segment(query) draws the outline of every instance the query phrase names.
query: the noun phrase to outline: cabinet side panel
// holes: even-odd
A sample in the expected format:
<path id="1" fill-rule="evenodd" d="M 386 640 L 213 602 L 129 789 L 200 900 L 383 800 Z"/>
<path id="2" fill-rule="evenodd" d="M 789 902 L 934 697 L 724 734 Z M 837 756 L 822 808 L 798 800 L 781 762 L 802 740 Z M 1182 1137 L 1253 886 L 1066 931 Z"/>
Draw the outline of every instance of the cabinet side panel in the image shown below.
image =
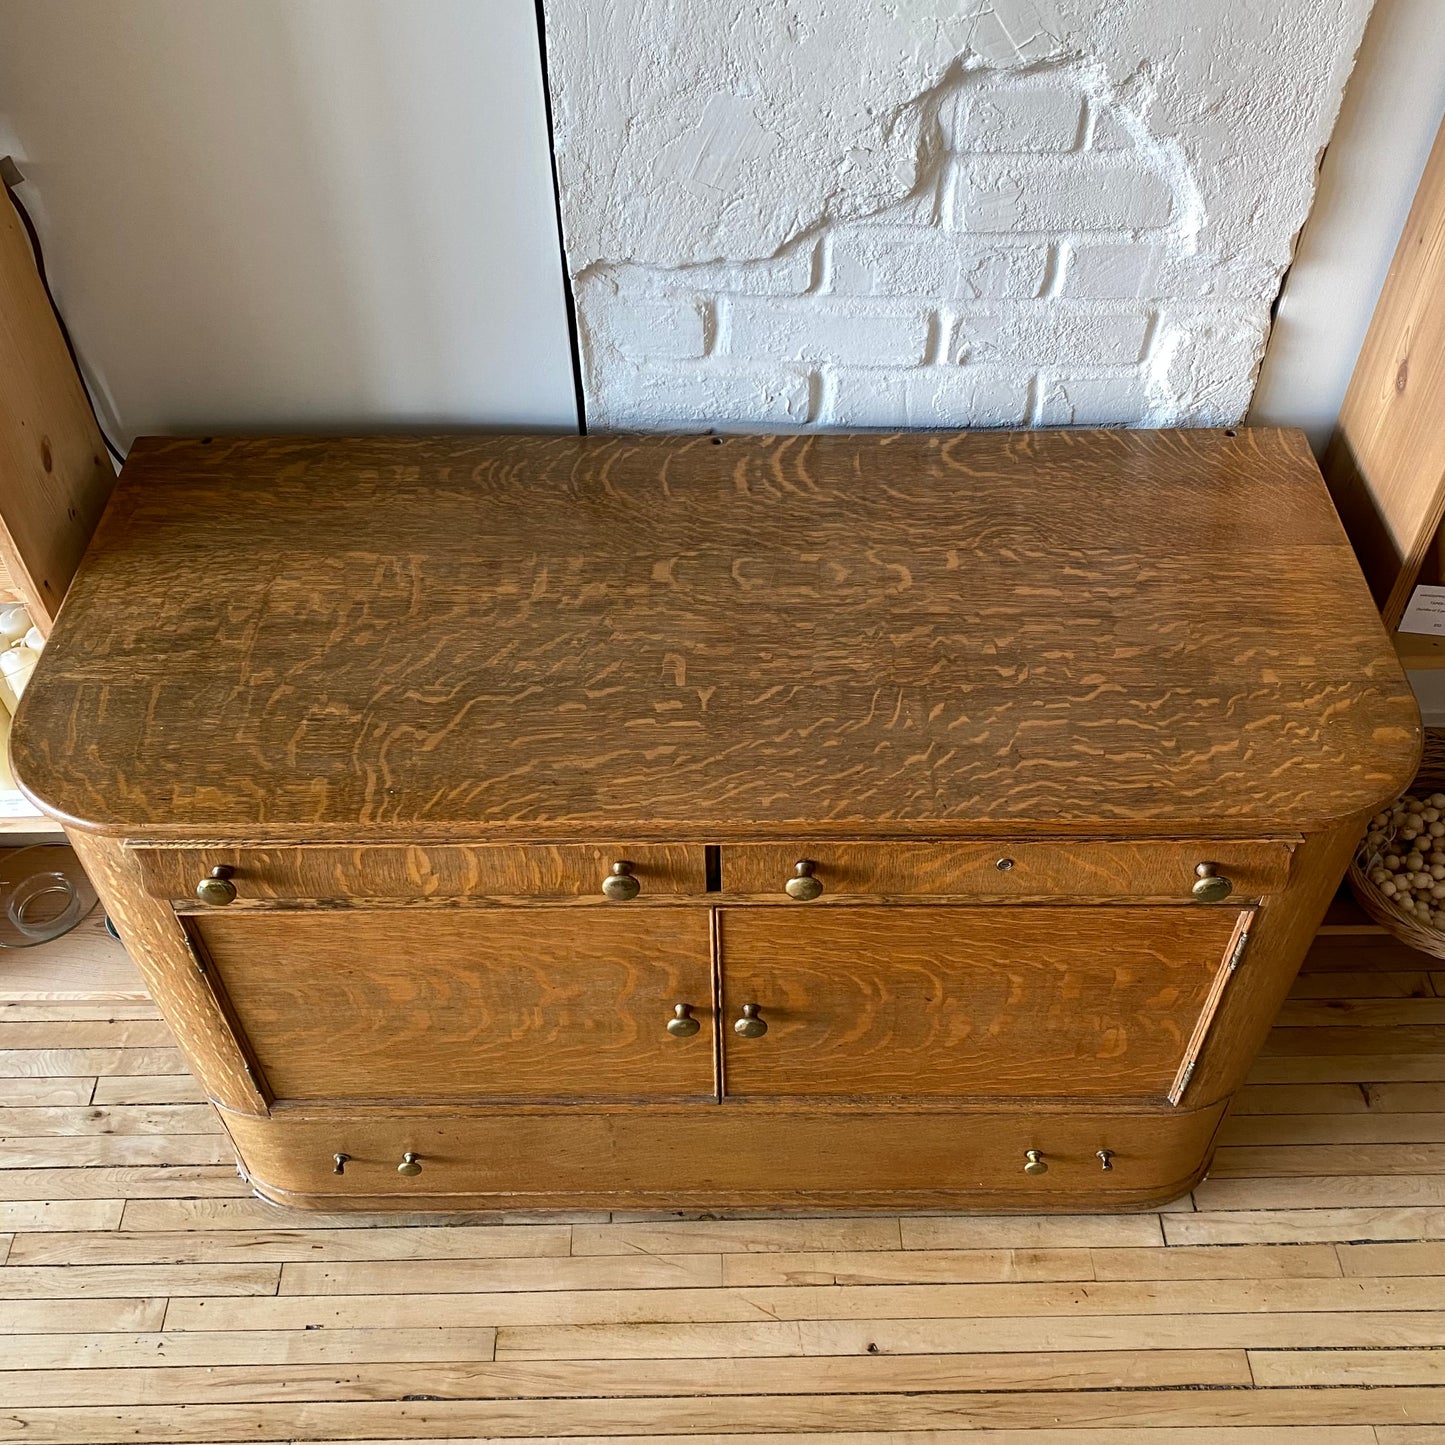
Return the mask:
<path id="1" fill-rule="evenodd" d="M 1369 815 L 1365 813 L 1334 830 L 1309 836 L 1298 850 L 1289 886 L 1280 894 L 1265 899 L 1252 924 L 1248 946 L 1236 973 L 1231 977 L 1184 1099 L 1190 1108 L 1203 1108 L 1237 1091 L 1262 1046 L 1341 879 Z"/>
<path id="2" fill-rule="evenodd" d="M 268 1110 L 217 996 L 201 971 L 181 924 L 168 906 L 146 895 L 139 871 L 118 840 L 68 830 L 68 838 L 98 891 L 100 898 L 176 1038 L 189 1066 L 211 1099 L 238 1113 L 264 1115 Z"/>

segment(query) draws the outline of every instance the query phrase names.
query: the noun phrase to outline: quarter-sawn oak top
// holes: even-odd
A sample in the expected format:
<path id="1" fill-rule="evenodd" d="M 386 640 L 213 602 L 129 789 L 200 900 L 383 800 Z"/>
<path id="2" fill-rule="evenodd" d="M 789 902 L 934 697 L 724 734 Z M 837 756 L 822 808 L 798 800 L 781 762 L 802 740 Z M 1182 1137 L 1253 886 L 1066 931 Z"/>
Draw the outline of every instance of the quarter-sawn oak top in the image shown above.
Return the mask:
<path id="1" fill-rule="evenodd" d="M 141 441 L 132 454 L 16 721 L 15 768 L 36 801 L 78 825 L 126 835 L 250 840 L 685 837 L 703 841 L 798 834 L 1281 833 L 1371 809 L 1410 781 L 1418 749 L 1418 714 L 1310 455 L 1297 432 L 1220 432 L 1048 432 L 764 437 L 494 437 Z"/>

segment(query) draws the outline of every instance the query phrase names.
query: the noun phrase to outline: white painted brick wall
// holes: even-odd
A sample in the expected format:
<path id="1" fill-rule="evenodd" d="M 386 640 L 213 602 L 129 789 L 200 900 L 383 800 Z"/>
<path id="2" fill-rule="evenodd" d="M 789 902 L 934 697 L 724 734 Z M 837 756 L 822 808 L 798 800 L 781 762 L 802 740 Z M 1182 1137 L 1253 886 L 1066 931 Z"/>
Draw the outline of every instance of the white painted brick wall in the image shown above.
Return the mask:
<path id="1" fill-rule="evenodd" d="M 1317 0 L 1288 14 L 1249 0 L 1194 0 L 1186 27 L 1171 8 L 1059 0 L 991 0 L 972 29 L 947 19 L 954 7 L 796 0 L 742 12 L 726 0 L 663 8 L 647 0 L 609 0 L 608 25 L 596 25 L 590 0 L 546 0 L 564 216 L 592 427 L 957 426 L 1234 423 L 1246 407 L 1292 235 L 1308 209 L 1317 150 L 1326 138 L 1370 0 Z"/>

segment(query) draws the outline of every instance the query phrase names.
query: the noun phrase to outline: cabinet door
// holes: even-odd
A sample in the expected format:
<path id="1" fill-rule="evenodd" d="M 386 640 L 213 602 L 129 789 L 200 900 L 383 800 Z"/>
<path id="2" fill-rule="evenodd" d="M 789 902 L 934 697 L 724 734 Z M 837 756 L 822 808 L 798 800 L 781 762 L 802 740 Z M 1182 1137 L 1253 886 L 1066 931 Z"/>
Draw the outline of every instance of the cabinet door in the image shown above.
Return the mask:
<path id="1" fill-rule="evenodd" d="M 830 1097 L 1070 1096 L 1177 1100 L 1186 1062 L 1198 1052 L 1249 912 L 1213 907 L 837 907 L 826 910 L 795 907 L 721 910 L 724 1093 L 731 1098 Z M 749 1037 L 733 1027 L 740 1018 L 750 1025 Z"/>
<path id="2" fill-rule="evenodd" d="M 708 919 L 705 910 L 657 908 L 625 914 L 601 907 L 455 912 L 400 910 L 236 913 L 195 918 L 190 924 L 273 1096 L 279 1100 L 713 1100 L 715 1096 Z M 679 1037 L 667 1030 L 677 1004 L 690 1005 L 698 1032 Z"/>

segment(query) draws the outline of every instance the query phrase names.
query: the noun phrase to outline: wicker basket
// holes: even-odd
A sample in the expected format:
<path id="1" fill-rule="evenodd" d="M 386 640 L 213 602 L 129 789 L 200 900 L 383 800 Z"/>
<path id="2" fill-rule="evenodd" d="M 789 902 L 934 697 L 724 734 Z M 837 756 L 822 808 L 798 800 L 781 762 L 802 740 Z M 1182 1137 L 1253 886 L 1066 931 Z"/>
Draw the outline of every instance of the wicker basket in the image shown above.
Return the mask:
<path id="1" fill-rule="evenodd" d="M 1376 923 L 1408 946 L 1437 958 L 1445 959 L 1445 933 L 1422 923 L 1398 910 L 1365 873 L 1363 849 L 1352 858 L 1347 875 L 1351 890 L 1363 911 Z M 1424 752 L 1420 768 L 1410 790 L 1413 794 L 1445 792 L 1445 730 L 1426 730 Z"/>

